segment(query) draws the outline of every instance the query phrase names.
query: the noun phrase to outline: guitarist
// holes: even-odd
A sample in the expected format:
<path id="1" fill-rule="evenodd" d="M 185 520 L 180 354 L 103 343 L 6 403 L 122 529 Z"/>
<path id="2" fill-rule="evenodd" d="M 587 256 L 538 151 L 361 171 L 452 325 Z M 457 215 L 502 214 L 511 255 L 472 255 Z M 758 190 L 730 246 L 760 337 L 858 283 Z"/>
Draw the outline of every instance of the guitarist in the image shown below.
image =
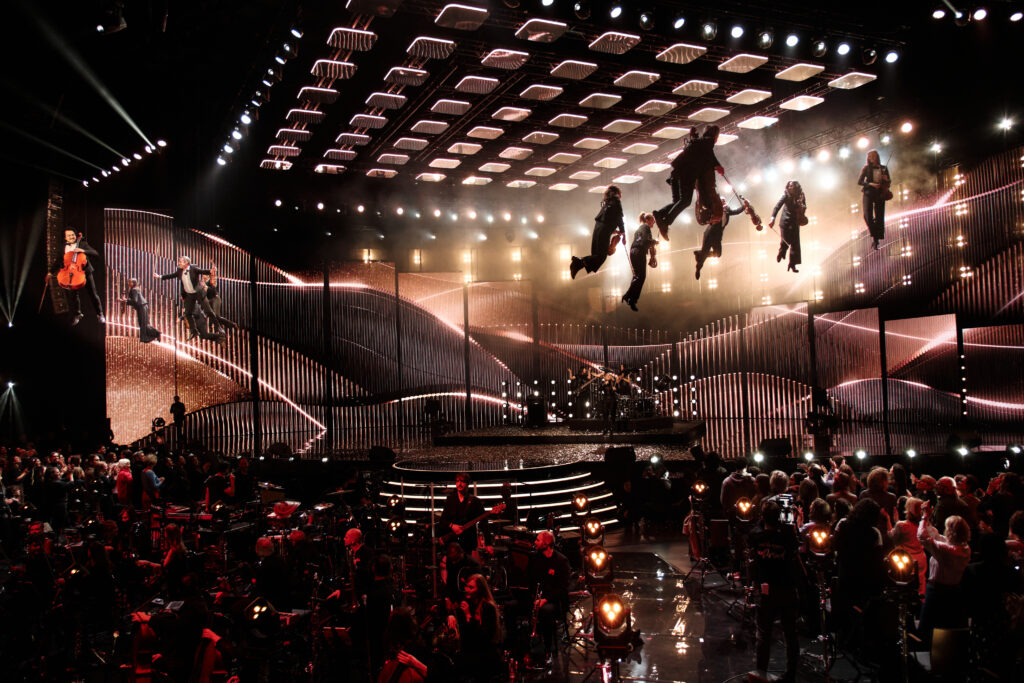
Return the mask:
<path id="1" fill-rule="evenodd" d="M 80 236 L 74 229 L 69 228 L 64 231 L 65 245 L 60 257 L 55 261 L 46 276 L 47 281 L 63 268 L 65 254 L 72 252 L 85 255 L 87 258 L 84 270 L 86 278 L 86 288 L 92 301 L 99 320 L 102 325 L 106 323 L 103 311 L 103 306 L 94 279 L 94 267 L 90 258 L 98 257 L 98 252 L 88 244 L 84 237 Z M 67 295 L 70 306 L 75 314 L 71 324 L 73 326 L 77 325 L 84 317 L 82 311 L 78 290 L 68 288 Z"/>
<path id="2" fill-rule="evenodd" d="M 469 473 L 462 472 L 456 475 L 456 488 L 446 498 L 439 525 L 442 532 L 447 536 L 449 532 L 455 536 L 450 540 L 457 541 L 468 554 L 477 548 L 477 531 L 476 524 L 470 524 L 471 521 L 485 514 L 485 509 L 480 499 L 470 493 L 469 488 L 471 481 Z M 485 519 L 479 519 L 478 524 L 486 524 Z"/>
<path id="3" fill-rule="evenodd" d="M 774 207 L 768 227 L 773 229 L 777 215 L 781 212 L 779 229 L 781 237 L 779 250 L 777 256 L 777 262 L 782 262 L 789 250 L 789 262 L 786 269 L 795 273 L 799 273 L 796 267 L 801 263 L 800 227 L 808 222 L 806 216 L 806 199 L 800 184 L 795 180 L 790 180 L 787 184 L 783 195 Z"/>
<path id="4" fill-rule="evenodd" d="M 865 223 L 873 240 L 871 249 L 878 250 L 880 241 L 884 238 L 885 218 L 885 202 L 893 197 L 890 190 L 891 180 L 887 166 L 881 164 L 880 156 L 877 150 L 871 150 L 867 153 L 866 164 L 862 170 L 858 179 L 858 184 L 862 190 L 862 212 Z"/>

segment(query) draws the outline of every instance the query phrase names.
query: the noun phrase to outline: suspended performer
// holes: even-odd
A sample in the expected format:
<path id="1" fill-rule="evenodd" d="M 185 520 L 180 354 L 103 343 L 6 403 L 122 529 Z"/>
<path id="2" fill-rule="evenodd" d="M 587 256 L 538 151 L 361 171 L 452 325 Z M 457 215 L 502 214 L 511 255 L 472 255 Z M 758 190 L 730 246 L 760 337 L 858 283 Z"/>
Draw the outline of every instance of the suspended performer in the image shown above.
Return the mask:
<path id="1" fill-rule="evenodd" d="M 790 180 L 786 185 L 783 195 L 774 207 L 768 227 L 773 229 L 777 216 L 779 216 L 780 244 L 776 262 L 781 262 L 789 251 L 789 259 L 787 270 L 798 273 L 797 267 L 801 262 L 800 227 L 807 224 L 808 220 L 806 216 L 806 198 L 798 181 Z"/>
<path id="2" fill-rule="evenodd" d="M 615 185 L 611 185 L 605 190 L 599 214 L 595 218 L 595 225 L 593 233 L 591 253 L 583 258 L 572 256 L 570 267 L 571 276 L 574 280 L 580 270 L 585 268 L 588 273 L 596 272 L 605 261 L 609 253 L 613 233 L 617 233 L 619 237 L 624 237 L 624 221 L 621 203 L 621 189 Z"/>
<path id="3" fill-rule="evenodd" d="M 163 280 L 177 279 L 179 283 L 179 293 L 183 302 L 183 308 L 190 331 L 189 341 L 201 336 L 194 312 L 194 308 L 197 304 L 208 320 L 215 321 L 224 327 L 233 328 L 237 327 L 236 323 L 216 315 L 211 308 L 202 281 L 202 275 L 210 275 L 211 271 L 193 265 L 189 257 L 180 255 L 177 262 L 178 267 L 176 271 L 162 275 L 154 272 L 152 277 Z M 218 339 L 220 335 L 208 335 Z"/>
<path id="4" fill-rule="evenodd" d="M 63 253 L 52 265 L 46 276 L 47 281 L 56 276 L 58 281 L 68 294 L 68 301 L 74 314 L 71 325 L 76 326 L 84 318 L 78 289 L 85 289 L 93 303 L 98 320 L 102 323 L 106 322 L 100 297 L 95 282 L 93 265 L 89 257 L 98 257 L 98 252 L 90 246 L 84 237 L 72 228 L 64 230 L 65 243 Z M 79 283 L 75 282 L 71 271 L 79 271 L 85 278 Z M 66 276 L 73 279 L 68 284 L 64 284 L 62 280 Z"/>
<path id="5" fill-rule="evenodd" d="M 698 212 L 707 215 L 698 215 L 698 223 L 706 224 L 701 249 L 694 251 L 696 263 L 695 277 L 699 280 L 702 267 L 708 257 L 722 257 L 722 242 L 724 231 L 730 217 L 745 212 L 749 206 L 745 199 L 743 205 L 735 209 L 728 208 L 726 197 L 721 197 L 722 213 L 720 222 L 709 222 L 711 215 L 705 211 Z"/>
<path id="6" fill-rule="evenodd" d="M 867 154 L 866 163 L 862 170 L 858 179 L 858 183 L 862 191 L 862 210 L 864 221 L 872 238 L 872 249 L 878 250 L 880 242 L 884 238 L 885 222 L 885 202 L 892 199 L 891 180 L 887 166 L 881 164 L 880 156 L 877 150 L 870 150 Z"/>
<path id="7" fill-rule="evenodd" d="M 697 138 L 692 127 L 687 146 L 672 160 L 672 170 L 668 179 L 672 192 L 672 202 L 652 213 L 662 237 L 667 240 L 669 228 L 681 212 L 689 206 L 692 201 L 695 187 L 699 190 L 699 196 L 706 198 L 705 208 L 709 209 L 714 217 L 712 223 L 721 219 L 721 206 L 715 199 L 718 195 L 715 189 L 715 171 L 724 175 L 724 170 L 714 153 L 714 147 L 719 135 L 719 126 L 710 125 L 705 128 L 703 135 Z"/>
<path id="8" fill-rule="evenodd" d="M 149 304 L 138 286 L 138 280 L 131 277 L 128 281 L 128 288 L 124 297 L 119 301 L 135 310 L 139 329 L 140 342 L 149 343 L 160 338 L 160 331 L 149 324 Z"/>
<path id="9" fill-rule="evenodd" d="M 657 268 L 656 252 L 657 240 L 653 238 L 652 229 L 655 224 L 654 216 L 650 213 L 641 213 L 639 217 L 640 224 L 634 233 L 629 255 L 633 275 L 630 286 L 621 299 L 634 311 L 638 310 L 636 305 L 646 279 L 646 267 Z M 649 260 L 646 258 L 649 252 Z"/>

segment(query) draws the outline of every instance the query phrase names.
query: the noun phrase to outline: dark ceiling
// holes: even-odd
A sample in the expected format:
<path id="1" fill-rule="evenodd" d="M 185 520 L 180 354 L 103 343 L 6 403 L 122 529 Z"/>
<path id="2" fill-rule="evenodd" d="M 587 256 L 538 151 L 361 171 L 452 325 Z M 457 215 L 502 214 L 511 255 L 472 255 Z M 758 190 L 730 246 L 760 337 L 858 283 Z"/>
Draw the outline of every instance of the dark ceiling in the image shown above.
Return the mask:
<path id="1" fill-rule="evenodd" d="M 481 27 L 465 30 L 437 21 L 449 3 L 438 0 L 320 2 L 123 0 L 124 29 L 110 34 L 95 31 L 111 2 L 17 2 L 6 28 L 14 56 L 2 82 L 6 102 L 0 124 L 7 135 L 3 158 L 11 169 L 89 182 L 88 200 L 164 208 L 190 224 L 262 225 L 274 197 L 305 211 L 324 200 L 349 212 L 358 202 L 383 202 L 392 198 L 455 202 L 470 193 L 481 200 L 542 208 L 596 200 L 586 192 L 622 176 L 661 177 L 646 165 L 666 162 L 679 143 L 660 135 L 693 124 L 692 114 L 710 106 L 727 112 L 717 123 L 738 138 L 721 149 L 737 173 L 767 154 L 828 143 L 829 132 L 852 126 L 876 131 L 902 116 L 914 117 L 922 136 L 943 138 L 950 159 L 980 153 L 1007 140 L 993 133 L 996 118 L 1019 107 L 1019 89 L 1009 82 L 1024 26 L 1006 21 L 1012 3 L 995 3 L 986 21 L 963 27 L 932 19 L 928 3 L 722 2 L 718 3 L 626 2 L 620 19 L 608 17 L 609 2 L 592 2 L 589 20 L 578 19 L 569 0 L 542 7 L 540 0 L 514 2 L 466 0 L 460 4 L 488 8 Z M 516 31 L 532 18 L 565 23 L 564 34 L 550 43 L 517 38 Z M 640 42 L 620 55 L 587 47 L 610 30 L 638 36 Z M 720 64 L 739 53 L 763 54 L 768 60 L 748 73 L 723 72 Z M 829 82 L 854 70 L 877 75 L 877 80 L 850 91 L 829 86 Z M 657 55 L 679 43 L 707 48 L 687 63 L 659 60 Z M 517 69 L 481 64 L 497 48 L 527 53 Z M 577 80 L 551 70 L 567 59 L 597 64 L 592 74 Z M 798 63 L 819 64 L 824 70 L 801 81 L 782 80 L 776 74 Z M 395 66 L 425 70 L 420 86 L 385 80 Z M 822 104 L 802 113 L 779 108 L 798 94 L 825 98 Z M 647 87 L 631 87 L 615 81 L 632 70 L 658 74 Z M 525 98 L 522 92 L 535 83 L 562 89 L 551 101 Z M 754 115 L 777 117 L 777 124 L 764 130 L 741 130 L 737 124 Z M 771 92 L 764 101 L 742 105 L 728 100 L 745 88 Z M 337 90 L 333 104 L 298 96 L 304 86 Z M 691 80 L 715 81 L 719 87 L 701 95 L 673 90 Z M 484 92 L 461 92 L 459 84 L 466 75 L 489 78 Z M 587 117 L 577 128 L 555 126 L 551 119 L 562 112 Z M 580 102 L 596 92 L 621 98 L 600 109 Z M 328 41 L 337 27 L 370 32 L 373 46 L 358 45 L 366 34 L 339 33 L 337 47 Z M 465 113 L 435 110 L 441 98 L 467 102 Z M 286 41 L 299 52 L 279 68 L 273 59 Z M 529 110 L 519 122 L 494 117 L 503 107 Z M 713 17 L 719 28 L 713 41 L 700 35 L 700 23 Z M 650 100 L 670 102 L 666 112 L 653 114 L 637 109 Z M 770 27 L 775 35 L 770 49 L 757 46 L 757 32 Z M 640 10 L 654 12 L 654 28 L 642 31 L 637 22 Z M 260 83 L 268 68 L 278 69 L 281 81 L 269 89 Z M 559 135 L 545 144 L 522 139 L 535 130 Z M 874 65 L 862 64 L 861 49 L 874 47 L 882 54 Z M 261 170 L 265 160 L 291 161 L 291 170 Z M 111 168 L 135 152 L 144 158 L 115 174 Z M 494 141 L 473 136 L 479 125 L 501 131 Z M 332 79 L 313 72 L 352 68 L 351 77 Z M 142 150 L 160 138 L 170 145 L 151 158 Z M 438 132 L 415 132 L 422 120 L 441 122 Z M 322 163 L 345 167 L 336 175 L 314 172 Z M 851 54 L 840 58 L 834 49 L 842 39 L 851 42 Z M 421 149 L 402 149 L 402 137 L 426 141 Z M 607 157 L 626 160 L 618 169 L 594 165 Z M 367 178 L 373 168 L 397 173 L 392 179 Z M 487 186 L 465 186 L 468 176 L 492 178 Z M 528 189 L 509 189 L 508 182 L 526 179 L 537 183 Z M 881 56 L 892 46 L 901 58 L 890 66 Z M 258 90 L 270 96 L 258 109 L 249 102 Z M 825 55 L 811 54 L 818 37 L 828 42 Z M 424 173 L 446 174 L 441 183 L 424 182 Z M 688 18 L 680 31 L 671 26 L 677 12 Z M 238 119 L 247 108 L 256 120 L 244 127 Z M 549 189 L 560 182 L 578 185 L 565 193 Z M 439 158 L 458 162 L 457 168 L 435 168 Z M 729 36 L 733 24 L 746 28 L 739 40 Z M 549 176 L 529 175 L 535 167 L 555 169 Z M 346 133 L 367 136 L 363 145 L 342 137 Z M 790 31 L 801 38 L 794 48 L 784 43 Z M 246 135 L 240 142 L 229 138 L 235 126 Z M 419 36 L 447 42 L 413 44 Z M 317 60 L 348 62 L 352 67 L 321 64 Z M 230 156 L 221 149 L 228 141 L 238 150 Z M 658 146 L 638 155 L 636 144 Z M 298 41 L 289 34 L 293 27 L 304 32 Z M 398 108 L 373 106 L 384 99 Z"/>

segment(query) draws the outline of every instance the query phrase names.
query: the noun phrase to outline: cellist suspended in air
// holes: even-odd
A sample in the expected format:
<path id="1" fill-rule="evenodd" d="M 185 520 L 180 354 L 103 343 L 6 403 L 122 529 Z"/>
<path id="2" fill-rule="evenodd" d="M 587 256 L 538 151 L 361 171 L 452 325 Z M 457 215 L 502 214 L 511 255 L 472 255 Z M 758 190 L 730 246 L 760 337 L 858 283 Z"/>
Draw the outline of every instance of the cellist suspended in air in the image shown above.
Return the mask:
<path id="1" fill-rule="evenodd" d="M 94 279 L 94 267 L 88 257 L 98 257 L 98 252 L 90 246 L 84 237 L 71 227 L 64 231 L 64 251 L 53 263 L 50 270 L 46 275 L 47 283 L 55 276 L 59 285 L 67 292 L 67 300 L 74 315 L 71 325 L 77 325 L 83 318 L 79 293 L 79 289 L 86 289 L 94 305 L 95 311 L 100 322 L 105 324 L 106 320 L 103 311 L 103 306 Z"/>

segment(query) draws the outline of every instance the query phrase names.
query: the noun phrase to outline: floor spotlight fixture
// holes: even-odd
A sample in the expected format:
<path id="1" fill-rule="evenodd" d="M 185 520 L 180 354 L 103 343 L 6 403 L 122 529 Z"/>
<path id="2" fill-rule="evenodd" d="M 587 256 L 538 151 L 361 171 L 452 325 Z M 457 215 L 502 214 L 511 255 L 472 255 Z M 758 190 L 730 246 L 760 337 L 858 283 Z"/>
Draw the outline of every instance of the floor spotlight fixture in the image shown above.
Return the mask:
<path id="1" fill-rule="evenodd" d="M 598 648 L 600 654 L 605 657 L 618 651 L 625 653 L 630 649 L 632 639 L 630 610 L 619 595 L 610 593 L 601 597 L 595 604 L 594 635 L 594 641 Z"/>
<path id="2" fill-rule="evenodd" d="M 590 18 L 591 12 L 590 2 L 587 0 L 580 0 L 574 3 L 573 10 L 576 17 L 580 20 L 586 20 Z"/>
<path id="3" fill-rule="evenodd" d="M 902 546 L 898 546 L 888 553 L 886 557 L 886 568 L 889 579 L 897 586 L 906 586 L 917 577 L 916 562 L 910 554 Z"/>
<path id="4" fill-rule="evenodd" d="M 773 31 L 769 29 L 765 29 L 760 31 L 757 37 L 757 43 L 759 48 L 764 49 L 768 49 L 773 45 L 774 37 Z"/>
<path id="5" fill-rule="evenodd" d="M 599 545 L 594 545 L 587 549 L 584 555 L 584 565 L 586 580 L 588 584 L 610 586 L 614 578 L 612 567 L 612 555 Z"/>
<path id="6" fill-rule="evenodd" d="M 735 514 L 738 521 L 752 521 L 754 516 L 754 506 L 750 499 L 742 497 L 735 502 Z"/>

